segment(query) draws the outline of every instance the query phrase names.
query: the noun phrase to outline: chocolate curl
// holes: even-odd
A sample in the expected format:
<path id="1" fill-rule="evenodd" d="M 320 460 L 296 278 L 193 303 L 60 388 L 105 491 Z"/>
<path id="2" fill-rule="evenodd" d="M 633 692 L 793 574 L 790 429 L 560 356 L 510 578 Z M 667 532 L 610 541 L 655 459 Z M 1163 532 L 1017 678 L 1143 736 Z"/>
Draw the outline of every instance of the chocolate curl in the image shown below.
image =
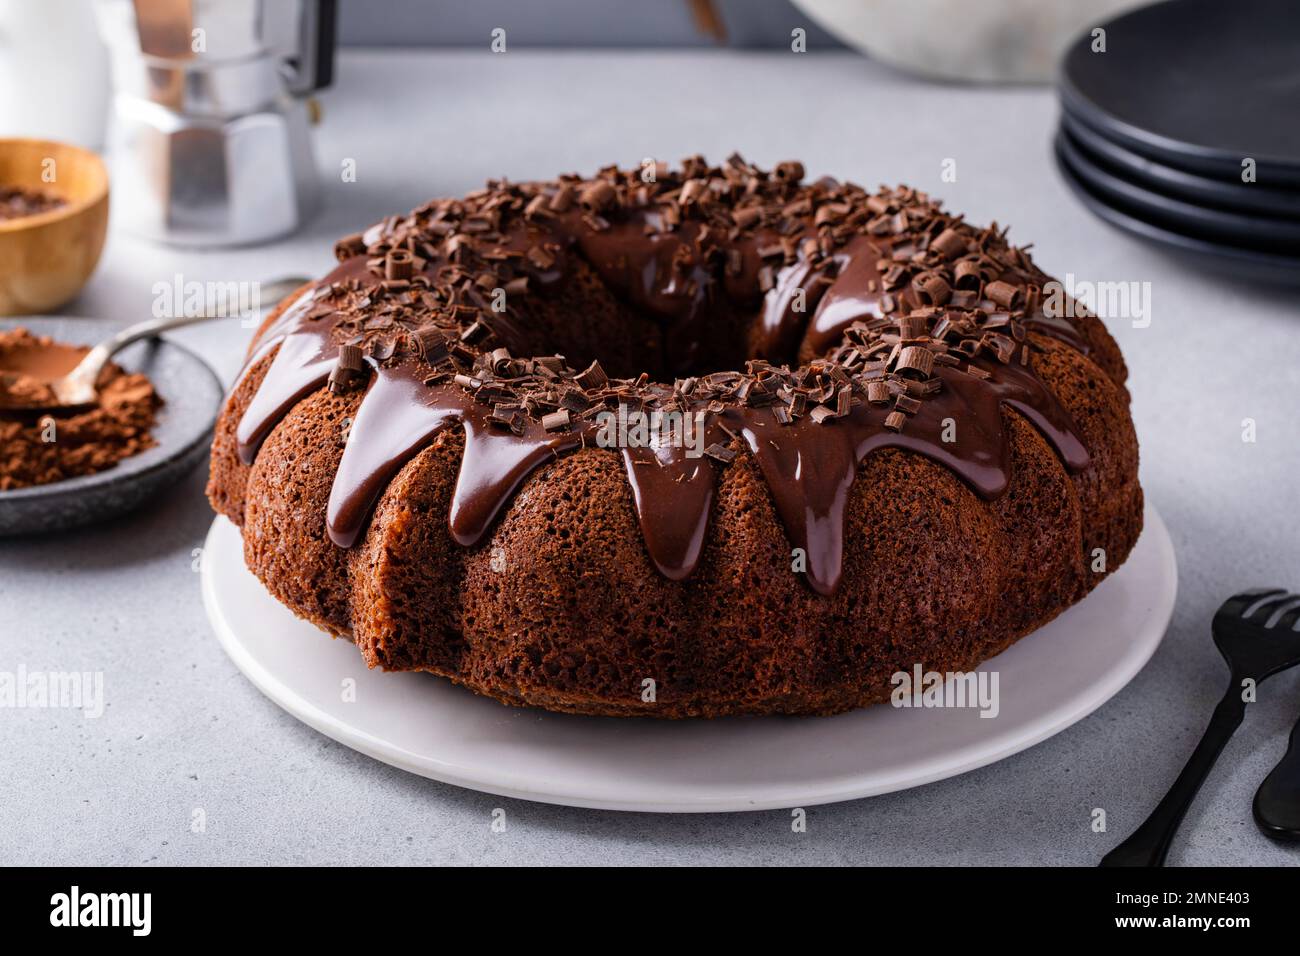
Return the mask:
<path id="1" fill-rule="evenodd" d="M 996 281 L 988 284 L 985 289 L 985 295 L 996 304 L 1004 308 L 1015 308 L 1023 295 L 1019 288 L 1002 281 Z"/>
<path id="2" fill-rule="evenodd" d="M 393 280 L 408 280 L 414 275 L 414 262 L 411 253 L 404 249 L 394 249 L 387 254 L 384 264 L 384 274 L 386 279 Z"/>
<path id="3" fill-rule="evenodd" d="M 498 348 L 493 350 L 490 356 L 491 367 L 496 375 L 505 377 L 511 371 L 513 359 L 508 350 L 504 348 Z"/>
<path id="4" fill-rule="evenodd" d="M 922 346 L 909 346 L 902 349 L 899 354 L 895 370 L 900 373 L 909 370 L 917 372 L 923 378 L 927 378 L 932 374 L 934 363 L 934 353 Z"/>
<path id="5" fill-rule="evenodd" d="M 946 228 L 930 243 L 930 249 L 938 253 L 944 258 L 950 260 L 964 253 L 967 247 L 965 238 L 956 229 Z"/>
<path id="6" fill-rule="evenodd" d="M 695 179 L 687 182 L 682 186 L 679 199 L 683 206 L 700 203 L 706 198 L 708 191 L 707 181 Z"/>
<path id="7" fill-rule="evenodd" d="M 525 209 L 525 218 L 532 220 L 537 219 L 550 218 L 551 212 L 548 206 L 548 197 L 542 194 L 539 194 L 529 201 Z"/>
<path id="8" fill-rule="evenodd" d="M 365 253 L 366 245 L 361 233 L 355 233 L 339 240 L 335 246 L 335 257 L 340 261 Z"/>
<path id="9" fill-rule="evenodd" d="M 564 431 L 569 429 L 571 423 L 570 412 L 566 409 L 560 409 L 560 410 L 544 415 L 541 420 L 542 426 L 546 432 Z"/>
<path id="10" fill-rule="evenodd" d="M 348 390 L 365 377 L 366 363 L 361 348 L 355 345 L 344 345 L 340 347 L 338 361 L 328 379 L 327 387 L 332 394 L 339 394 Z"/>
<path id="11" fill-rule="evenodd" d="M 797 183 L 801 181 L 805 175 L 805 171 L 802 163 L 795 161 L 778 162 L 774 172 L 776 178 L 781 181 L 788 183 Z"/>
<path id="12" fill-rule="evenodd" d="M 977 290 L 983 280 L 981 265 L 973 259 L 966 259 L 957 262 L 954 268 L 955 285 L 960 289 Z"/>
<path id="13" fill-rule="evenodd" d="M 928 320 L 925 316 L 912 314 L 900 317 L 899 321 L 900 337 L 906 340 L 916 339 L 926 336 L 929 330 Z"/>
<path id="14" fill-rule="evenodd" d="M 575 191 L 572 185 L 564 182 L 551 198 L 549 203 L 549 207 L 553 212 L 561 213 L 566 211 L 571 208 L 575 197 Z"/>
<path id="15" fill-rule="evenodd" d="M 598 180 L 589 184 L 582 192 L 579 198 L 580 204 L 589 211 L 598 212 L 606 210 L 614 206 L 617 199 L 617 192 L 611 184 L 603 180 Z"/>
<path id="16" fill-rule="evenodd" d="M 913 290 L 923 305 L 943 305 L 949 300 L 952 290 L 948 283 L 940 276 L 934 273 L 926 273 L 915 278 L 912 284 Z"/>
<path id="17" fill-rule="evenodd" d="M 361 348 L 356 345 L 342 345 L 339 350 L 338 367 L 347 371 L 358 373 L 365 369 L 364 355 Z"/>
<path id="18" fill-rule="evenodd" d="M 922 406 L 921 401 L 917 399 L 901 393 L 895 400 L 895 409 L 908 415 L 912 415 L 919 411 Z"/>
<path id="19" fill-rule="evenodd" d="M 593 361 L 588 368 L 574 377 L 574 382 L 585 390 L 596 390 L 604 387 L 608 382 L 608 378 L 597 361 Z"/>
<path id="20" fill-rule="evenodd" d="M 448 333 L 435 328 L 423 328 L 413 334 L 416 348 L 423 359 L 431 365 L 436 365 L 448 358 L 450 354 L 448 346 Z"/>

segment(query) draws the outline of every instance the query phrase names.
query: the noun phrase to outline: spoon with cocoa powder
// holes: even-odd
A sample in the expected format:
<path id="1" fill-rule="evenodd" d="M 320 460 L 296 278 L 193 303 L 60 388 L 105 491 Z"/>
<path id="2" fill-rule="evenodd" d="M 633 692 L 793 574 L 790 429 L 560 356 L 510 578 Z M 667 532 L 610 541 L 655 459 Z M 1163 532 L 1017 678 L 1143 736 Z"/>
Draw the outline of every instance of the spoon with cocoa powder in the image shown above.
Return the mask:
<path id="1" fill-rule="evenodd" d="M 0 365 L 0 411 L 52 411 L 90 406 L 97 402 L 99 383 L 104 370 L 114 355 L 133 343 L 166 331 L 225 317 L 221 314 L 206 312 L 199 315 L 152 319 L 129 326 L 93 348 L 69 370 L 68 350 L 56 345 L 17 351 Z M 296 276 L 260 285 L 260 294 L 265 301 L 276 302 L 308 281 Z"/>
<path id="2" fill-rule="evenodd" d="M 225 389 L 220 378 L 203 359 L 166 335 L 140 342 L 113 357 L 98 383 L 98 397 L 95 405 L 50 411 L 0 410 L 0 551 L 9 536 L 46 533 L 97 523 L 165 499 L 164 492 L 198 467 L 207 453 Z M 31 350 L 41 351 L 51 364 L 70 371 L 95 342 L 108 339 L 117 329 L 111 320 L 33 315 L 24 317 L 20 326 L 0 321 L 0 368 L 29 363 Z"/>

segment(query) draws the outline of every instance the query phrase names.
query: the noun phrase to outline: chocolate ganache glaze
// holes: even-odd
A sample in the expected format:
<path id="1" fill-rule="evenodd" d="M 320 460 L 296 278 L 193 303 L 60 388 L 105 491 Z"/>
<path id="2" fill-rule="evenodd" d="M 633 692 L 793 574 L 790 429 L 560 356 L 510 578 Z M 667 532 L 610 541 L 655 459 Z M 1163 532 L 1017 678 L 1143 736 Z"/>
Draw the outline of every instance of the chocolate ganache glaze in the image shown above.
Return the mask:
<path id="1" fill-rule="evenodd" d="M 1084 469 L 1089 459 L 1071 420 L 1033 370 L 1038 334 L 1087 350 L 1070 322 L 1042 314 L 1043 273 L 996 228 L 971 227 L 913 189 L 868 191 L 827 179 L 804 185 L 801 165 L 787 162 L 766 174 L 734 156 L 718 168 L 691 157 L 678 172 L 660 165 L 526 184 L 495 182 L 461 200 L 436 201 L 338 243 L 339 266 L 285 309 L 262 333 L 247 366 L 276 353 L 237 429 L 239 455 L 246 464 L 293 404 L 324 385 L 337 392 L 366 389 L 349 428 L 327 510 L 331 540 L 345 549 L 357 543 L 377 499 L 402 466 L 449 426 L 464 428 L 465 448 L 450 508 L 450 535 L 466 548 L 482 543 L 501 509 L 533 470 L 570 450 L 598 443 L 603 414 L 620 409 L 697 416 L 704 438 L 694 449 L 663 441 L 619 446 L 648 553 L 663 576 L 687 578 L 700 559 L 719 470 L 747 451 L 757 463 L 793 547 L 804 549 L 808 584 L 820 594 L 833 593 L 841 577 L 845 507 L 860 462 L 878 448 L 902 448 L 940 462 L 988 500 L 1007 488 L 1009 452 L 1001 406 L 1020 412 L 1041 432 L 1070 471 Z M 614 296 L 660 328 L 662 353 L 645 359 L 659 374 L 611 379 L 597 359 L 578 372 L 528 325 L 528 304 L 569 282 L 576 258 L 590 266 Z M 744 352 L 742 370 L 709 371 L 723 321 Z"/>

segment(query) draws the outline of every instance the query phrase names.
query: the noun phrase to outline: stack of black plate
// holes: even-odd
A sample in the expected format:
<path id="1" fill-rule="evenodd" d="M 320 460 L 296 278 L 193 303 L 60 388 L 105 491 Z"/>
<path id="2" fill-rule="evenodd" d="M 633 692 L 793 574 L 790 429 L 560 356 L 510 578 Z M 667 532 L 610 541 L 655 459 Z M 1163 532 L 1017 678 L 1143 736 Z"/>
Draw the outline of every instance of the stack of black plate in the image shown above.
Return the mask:
<path id="1" fill-rule="evenodd" d="M 1293 0 L 1170 0 L 1120 17 L 1080 38 L 1065 56 L 1059 87 L 1062 115 L 1055 145 L 1057 161 L 1067 182 L 1093 212 L 1121 230 L 1243 277 L 1300 285 L 1300 4 Z"/>

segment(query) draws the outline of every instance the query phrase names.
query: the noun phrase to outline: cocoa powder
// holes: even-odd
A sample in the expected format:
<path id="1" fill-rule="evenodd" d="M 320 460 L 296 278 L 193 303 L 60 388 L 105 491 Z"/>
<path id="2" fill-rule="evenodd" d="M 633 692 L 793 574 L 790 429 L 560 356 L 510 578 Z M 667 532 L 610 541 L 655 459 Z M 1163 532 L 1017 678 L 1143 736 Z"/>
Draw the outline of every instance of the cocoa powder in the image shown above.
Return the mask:
<path id="1" fill-rule="evenodd" d="M 161 401 L 149 379 L 110 363 L 100 381 L 96 405 L 67 411 L 45 411 L 39 407 L 53 398 L 48 381 L 71 370 L 89 349 L 66 345 L 18 328 L 0 332 L 0 403 L 30 405 L 32 409 L 0 410 L 0 491 L 45 484 L 102 471 L 157 444 L 151 433 Z"/>

